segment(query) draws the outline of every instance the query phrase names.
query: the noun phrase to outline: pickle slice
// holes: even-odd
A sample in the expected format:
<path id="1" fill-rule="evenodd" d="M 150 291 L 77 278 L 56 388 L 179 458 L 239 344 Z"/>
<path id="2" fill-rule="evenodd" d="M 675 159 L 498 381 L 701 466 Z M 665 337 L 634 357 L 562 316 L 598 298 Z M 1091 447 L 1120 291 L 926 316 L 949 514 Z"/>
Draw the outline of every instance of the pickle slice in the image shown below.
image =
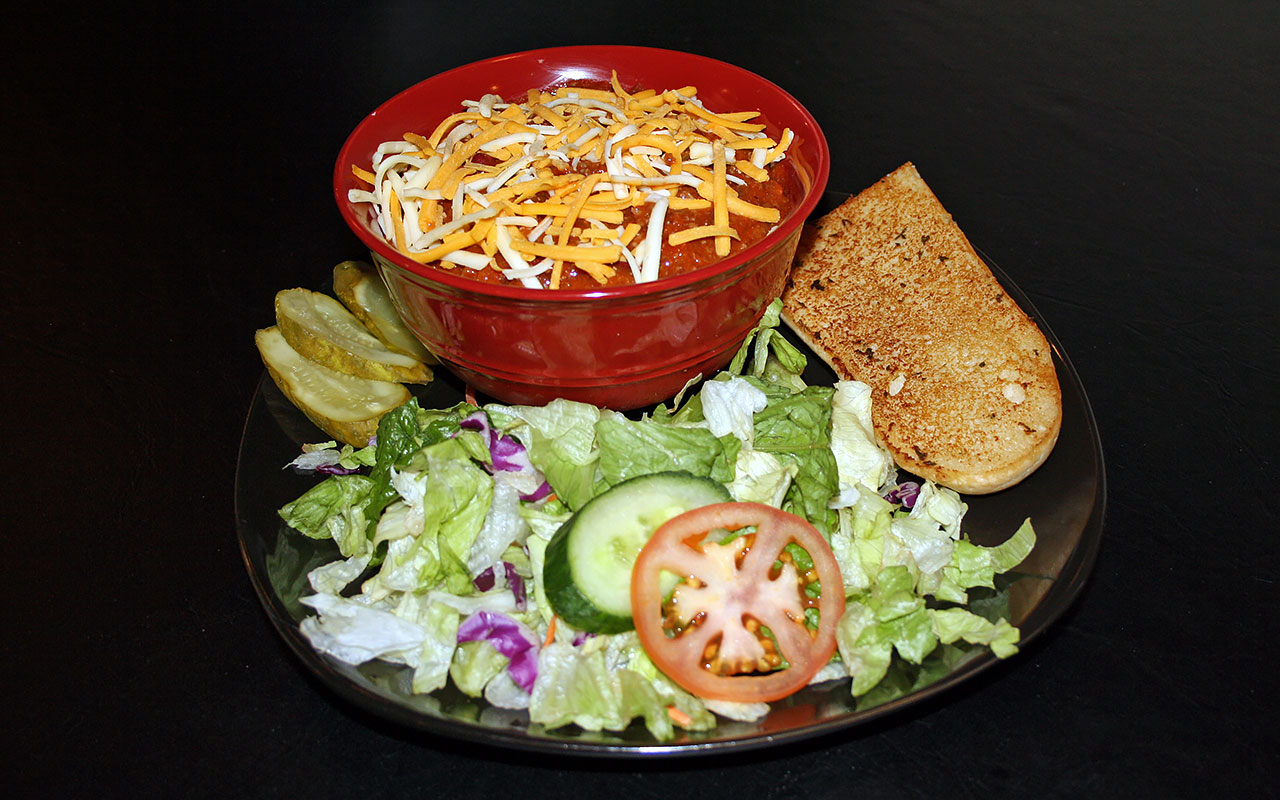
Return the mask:
<path id="1" fill-rule="evenodd" d="M 390 350 L 412 357 L 427 364 L 437 363 L 436 359 L 424 345 L 414 336 L 403 322 L 382 279 L 370 265 L 355 261 L 346 261 L 335 266 L 333 276 L 334 293 L 354 316 Z"/>
<path id="2" fill-rule="evenodd" d="M 334 439 L 356 447 L 364 447 L 376 433 L 382 415 L 408 401 L 412 395 L 403 385 L 394 382 L 360 378 L 332 370 L 300 355 L 286 340 L 277 326 L 256 331 L 255 342 L 269 374 L 284 395 L 314 423 Z"/>
<path id="3" fill-rule="evenodd" d="M 341 303 L 325 294 L 296 287 L 276 293 L 275 304 L 277 327 L 287 343 L 302 356 L 336 371 L 363 378 L 412 383 L 426 383 L 432 379 L 432 371 L 418 359 L 390 350 L 361 324 Z"/>

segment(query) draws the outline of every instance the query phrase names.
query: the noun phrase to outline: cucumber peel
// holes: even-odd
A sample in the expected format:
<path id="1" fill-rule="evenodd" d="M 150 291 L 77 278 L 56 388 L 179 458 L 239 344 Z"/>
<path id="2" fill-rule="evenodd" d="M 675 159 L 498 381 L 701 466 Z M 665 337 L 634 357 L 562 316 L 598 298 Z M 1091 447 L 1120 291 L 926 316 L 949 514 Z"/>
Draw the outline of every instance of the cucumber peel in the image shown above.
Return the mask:
<path id="1" fill-rule="evenodd" d="M 631 570 L 637 555 L 653 534 L 665 521 L 692 509 L 733 499 L 724 485 L 711 479 L 676 470 L 634 477 L 619 483 L 593 498 L 559 528 L 546 548 L 542 582 L 553 611 L 574 629 L 597 633 L 617 633 L 633 629 L 630 601 Z"/>

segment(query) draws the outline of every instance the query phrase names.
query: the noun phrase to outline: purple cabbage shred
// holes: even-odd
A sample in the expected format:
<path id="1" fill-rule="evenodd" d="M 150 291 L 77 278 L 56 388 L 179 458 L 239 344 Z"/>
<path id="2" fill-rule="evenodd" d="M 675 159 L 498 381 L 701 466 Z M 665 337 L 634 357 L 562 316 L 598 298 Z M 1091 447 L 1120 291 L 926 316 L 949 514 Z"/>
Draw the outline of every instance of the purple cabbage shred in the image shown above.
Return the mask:
<path id="1" fill-rule="evenodd" d="M 460 427 L 479 432 L 486 440 L 492 458 L 492 469 L 496 471 L 535 471 L 525 447 L 512 437 L 502 435 L 490 425 L 487 415 L 482 411 L 477 411 L 460 421 Z"/>
<path id="2" fill-rule="evenodd" d="M 520 496 L 522 500 L 531 502 L 540 500 L 546 498 L 552 493 L 552 489 L 549 483 L 544 480 L 540 486 L 533 492 L 529 494 Z"/>
<path id="3" fill-rule="evenodd" d="M 315 471 L 322 474 L 331 475 L 345 475 L 354 474 L 360 471 L 359 467 L 348 468 L 343 466 L 339 463 L 335 463 L 330 465 L 325 465 L 317 467 Z"/>
<path id="4" fill-rule="evenodd" d="M 518 573 L 513 565 L 504 561 L 503 564 L 508 584 L 514 596 L 517 610 L 520 611 L 525 611 L 527 607 L 527 596 L 523 577 Z"/>
<path id="5" fill-rule="evenodd" d="M 500 653 L 509 659 L 508 671 L 515 683 L 527 692 L 531 691 L 537 676 L 537 644 L 531 634 L 527 634 L 525 628 L 513 619 L 503 614 L 481 610 L 472 615 L 459 626 L 457 637 L 459 643 L 474 641 L 487 641 Z"/>
<path id="6" fill-rule="evenodd" d="M 911 481 L 907 481 L 900 484 L 885 495 L 885 499 L 891 503 L 899 504 L 908 509 L 912 508 L 920 493 L 921 488 L 919 484 Z"/>
<path id="7" fill-rule="evenodd" d="M 495 584 L 495 573 L 493 568 L 489 567 L 477 575 L 473 580 L 474 585 L 480 592 L 486 592 L 492 589 Z"/>
<path id="8" fill-rule="evenodd" d="M 527 594 L 524 580 L 511 563 L 504 561 L 502 563 L 508 587 L 510 588 L 514 597 L 516 609 L 522 611 L 527 610 Z M 488 567 L 473 579 L 473 584 L 480 592 L 487 592 L 493 589 L 496 584 L 496 575 L 493 567 Z"/>

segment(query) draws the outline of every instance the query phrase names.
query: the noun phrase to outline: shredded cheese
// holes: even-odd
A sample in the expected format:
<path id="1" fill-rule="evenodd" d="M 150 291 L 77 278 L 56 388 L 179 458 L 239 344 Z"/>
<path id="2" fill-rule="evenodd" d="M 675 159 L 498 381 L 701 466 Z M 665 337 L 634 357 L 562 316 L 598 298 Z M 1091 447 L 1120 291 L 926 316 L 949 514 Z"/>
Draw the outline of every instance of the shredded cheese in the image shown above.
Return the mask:
<path id="1" fill-rule="evenodd" d="M 736 231 L 728 226 L 711 225 L 689 228 L 670 234 L 667 240 L 669 245 L 676 246 L 698 239 L 709 237 L 721 237 L 738 238 Z"/>
<path id="2" fill-rule="evenodd" d="M 603 285 L 622 268 L 637 282 L 658 280 L 663 249 L 710 237 L 720 258 L 730 254 L 731 241 L 742 239 L 733 217 L 777 224 L 780 211 L 743 201 L 733 187 L 770 181 L 768 166 L 784 158 L 795 137 L 788 128 L 771 138 L 755 111 L 709 111 L 698 98 L 695 86 L 627 93 L 614 72 L 608 89 L 562 86 L 550 91 L 529 90 L 521 102 L 507 102 L 493 94 L 462 102 L 462 110 L 441 121 L 428 135 L 407 131 L 401 140 L 382 143 L 368 166 L 352 165 L 353 176 L 371 188 L 349 190 L 351 202 L 371 203 L 381 232 L 395 248 L 415 261 L 478 270 L 492 269 L 531 288 L 558 287 L 570 266 Z M 696 224 L 662 235 L 671 211 L 711 210 L 711 224 Z M 629 220 L 627 214 L 649 205 L 647 225 Z"/>
<path id="3" fill-rule="evenodd" d="M 717 139 L 713 144 L 713 166 L 712 195 L 713 225 L 721 229 L 727 228 L 729 214 L 727 197 L 726 164 L 725 149 L 723 143 Z M 728 255 L 730 246 L 728 236 L 716 235 L 715 248 L 717 255 L 722 257 Z"/>

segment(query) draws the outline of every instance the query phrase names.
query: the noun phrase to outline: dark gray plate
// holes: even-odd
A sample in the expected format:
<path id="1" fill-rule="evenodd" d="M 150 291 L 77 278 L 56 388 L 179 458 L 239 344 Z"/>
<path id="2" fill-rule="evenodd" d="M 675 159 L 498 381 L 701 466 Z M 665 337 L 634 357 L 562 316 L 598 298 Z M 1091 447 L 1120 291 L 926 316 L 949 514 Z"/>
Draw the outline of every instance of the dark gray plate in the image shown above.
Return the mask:
<path id="1" fill-rule="evenodd" d="M 524 750 L 611 757 L 684 756 L 772 746 L 859 726 L 932 698 L 998 663 L 984 648 L 959 657 L 927 661 L 925 668 L 898 667 L 874 693 L 856 701 L 849 693 L 847 680 L 810 687 L 774 705 L 771 714 L 756 723 L 723 722 L 714 730 L 659 744 L 639 723 L 620 733 L 581 731 L 573 727 L 549 730 L 530 724 L 525 713 L 500 710 L 447 689 L 427 697 L 408 693 L 408 669 L 377 663 L 354 668 L 315 652 L 297 627 L 308 611 L 297 598 L 310 591 L 305 576 L 312 567 L 340 558 L 333 543 L 313 541 L 285 528 L 275 511 L 313 486 L 317 478 L 281 468 L 299 453 L 301 443 L 328 439 L 294 408 L 264 373 L 249 411 L 241 443 L 236 480 L 236 514 L 242 550 L 252 583 L 273 625 L 300 660 L 335 696 L 377 716 L 421 733 Z M 988 602 L 1006 603 L 1010 620 L 1021 629 L 1023 645 L 1043 633 L 1066 610 L 1084 586 L 1100 543 L 1105 509 L 1105 480 L 1102 450 L 1093 414 L 1078 376 L 1056 336 L 1023 293 L 992 263 L 993 272 L 1020 306 L 1037 322 L 1052 346 L 1063 395 L 1064 417 L 1056 448 L 1039 470 L 1018 485 L 993 495 L 969 497 L 964 529 L 976 543 L 990 545 L 1003 541 L 1029 516 L 1039 537 L 1035 548 L 1014 579 Z M 441 369 L 434 382 L 417 393 L 422 407 L 448 407 L 462 399 L 464 387 Z M 836 376 L 813 355 L 804 378 L 811 384 L 832 383 Z"/>

